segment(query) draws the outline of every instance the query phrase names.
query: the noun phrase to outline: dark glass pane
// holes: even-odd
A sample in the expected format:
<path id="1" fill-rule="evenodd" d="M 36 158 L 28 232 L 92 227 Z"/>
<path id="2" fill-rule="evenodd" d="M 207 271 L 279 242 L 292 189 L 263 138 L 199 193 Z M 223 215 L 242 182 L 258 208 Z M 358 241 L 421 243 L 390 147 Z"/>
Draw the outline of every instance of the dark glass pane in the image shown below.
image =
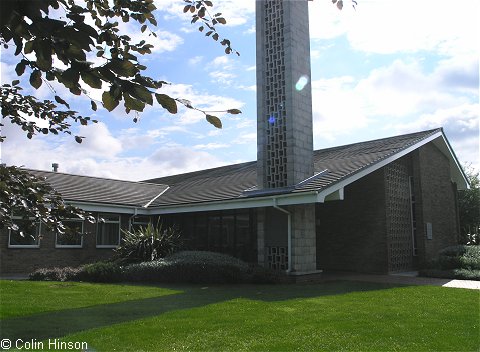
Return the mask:
<path id="1" fill-rule="evenodd" d="M 119 223 L 98 223 L 97 241 L 97 245 L 109 245 L 113 246 L 119 244 Z"/>
<path id="2" fill-rule="evenodd" d="M 244 260 L 249 259 L 249 253 L 252 249 L 250 243 L 250 219 L 248 213 L 241 213 L 236 215 L 236 256 Z"/>
<path id="3" fill-rule="evenodd" d="M 82 243 L 83 221 L 73 221 L 65 220 L 61 222 L 65 225 L 66 229 L 65 234 L 57 234 L 57 245 L 73 245 L 80 246 Z"/>
<path id="4" fill-rule="evenodd" d="M 19 231 L 11 231 L 10 236 L 10 245 L 38 245 L 38 242 L 40 227 L 38 223 L 34 223 L 30 220 L 18 219 L 14 219 L 14 221 L 19 227 Z"/>
<path id="5" fill-rule="evenodd" d="M 235 256 L 236 255 L 235 250 L 235 220 L 234 215 L 223 215 L 222 220 L 222 233 L 221 237 L 222 247 L 222 252 Z"/>
<path id="6" fill-rule="evenodd" d="M 208 232 L 208 222 L 207 213 L 197 213 L 195 220 L 195 233 L 194 248 L 200 250 L 205 250 L 209 249 Z"/>
<path id="7" fill-rule="evenodd" d="M 209 250 L 216 252 L 222 252 L 223 247 L 222 240 L 221 221 L 221 217 L 219 216 L 210 216 L 208 220 L 208 226 L 209 246 Z"/>

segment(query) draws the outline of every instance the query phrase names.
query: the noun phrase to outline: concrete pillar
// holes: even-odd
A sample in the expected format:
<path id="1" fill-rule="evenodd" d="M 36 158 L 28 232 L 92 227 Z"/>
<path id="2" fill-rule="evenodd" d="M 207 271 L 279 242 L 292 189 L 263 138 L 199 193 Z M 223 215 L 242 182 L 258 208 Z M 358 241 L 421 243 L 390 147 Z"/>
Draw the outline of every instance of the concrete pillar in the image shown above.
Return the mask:
<path id="1" fill-rule="evenodd" d="M 316 271 L 316 236 L 315 213 L 315 204 L 308 204 L 304 205 L 298 205 L 292 206 L 288 209 L 292 214 L 292 271 L 295 273 L 308 273 Z"/>

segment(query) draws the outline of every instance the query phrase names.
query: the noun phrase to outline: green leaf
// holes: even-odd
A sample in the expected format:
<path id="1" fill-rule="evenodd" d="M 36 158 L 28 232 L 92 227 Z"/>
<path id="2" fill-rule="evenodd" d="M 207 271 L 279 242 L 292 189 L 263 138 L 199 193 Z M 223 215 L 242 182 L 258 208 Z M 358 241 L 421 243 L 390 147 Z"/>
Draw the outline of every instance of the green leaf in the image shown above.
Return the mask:
<path id="1" fill-rule="evenodd" d="M 12 82 L 12 86 L 15 86 L 19 84 L 21 82 L 18 80 L 13 80 Z"/>
<path id="2" fill-rule="evenodd" d="M 30 76 L 30 83 L 34 88 L 38 89 L 41 85 L 42 84 L 41 73 L 39 70 L 34 70 Z"/>
<path id="3" fill-rule="evenodd" d="M 56 101 L 60 104 L 61 104 L 65 106 L 69 109 L 70 109 L 70 107 L 68 103 L 60 97 L 58 95 L 54 95 L 56 96 L 54 97 Z"/>
<path id="4" fill-rule="evenodd" d="M 131 77 L 135 75 L 138 71 L 134 64 L 127 60 L 113 59 L 104 67 L 110 68 L 109 69 L 119 75 L 126 77 Z"/>
<path id="5" fill-rule="evenodd" d="M 169 96 L 164 94 L 160 94 L 156 93 L 155 96 L 158 103 L 164 108 L 172 114 L 176 114 L 178 112 L 177 105 L 175 100 Z"/>
<path id="6" fill-rule="evenodd" d="M 81 142 L 82 144 L 82 138 L 84 137 L 76 136 L 75 137 L 75 141 L 80 144 Z"/>
<path id="7" fill-rule="evenodd" d="M 129 94 L 125 93 L 124 93 L 123 97 L 124 95 L 125 106 L 127 109 L 134 110 L 138 111 L 143 112 L 143 111 L 145 107 L 145 103 L 137 99 L 131 97 Z"/>
<path id="8" fill-rule="evenodd" d="M 24 60 L 22 60 L 16 65 L 15 70 L 18 76 L 24 75 L 22 74 L 24 73 L 26 66 L 26 61 Z"/>
<path id="9" fill-rule="evenodd" d="M 149 90 L 142 86 L 137 84 L 134 84 L 132 88 L 128 90 L 128 93 L 134 97 L 141 100 L 141 101 L 146 103 L 150 105 L 153 105 L 153 101 L 152 94 Z"/>
<path id="10" fill-rule="evenodd" d="M 91 72 L 87 71 L 83 71 L 82 73 L 81 71 L 81 77 L 83 81 L 91 87 L 93 88 L 100 89 L 102 88 L 102 82 L 100 78 L 96 75 Z"/>
<path id="11" fill-rule="evenodd" d="M 118 105 L 119 104 L 119 100 L 115 99 L 110 93 L 109 91 L 105 91 L 102 95 L 102 101 L 105 108 L 109 111 L 111 111 L 115 109 Z"/>
<path id="12" fill-rule="evenodd" d="M 215 19 L 219 22 L 217 23 L 220 23 L 224 25 L 226 24 L 226 22 L 225 18 L 221 17 L 218 17 Z"/>
<path id="13" fill-rule="evenodd" d="M 237 109 L 231 109 L 227 110 L 227 113 L 232 114 L 240 114 L 242 113 L 241 110 Z"/>
<path id="14" fill-rule="evenodd" d="M 217 117 L 212 115 L 208 115 L 207 113 L 206 118 L 206 120 L 211 124 L 217 128 L 220 129 L 222 128 L 222 124 L 221 120 Z"/>
<path id="15" fill-rule="evenodd" d="M 97 105 L 92 99 L 91 101 L 91 106 L 92 110 L 97 111 Z"/>

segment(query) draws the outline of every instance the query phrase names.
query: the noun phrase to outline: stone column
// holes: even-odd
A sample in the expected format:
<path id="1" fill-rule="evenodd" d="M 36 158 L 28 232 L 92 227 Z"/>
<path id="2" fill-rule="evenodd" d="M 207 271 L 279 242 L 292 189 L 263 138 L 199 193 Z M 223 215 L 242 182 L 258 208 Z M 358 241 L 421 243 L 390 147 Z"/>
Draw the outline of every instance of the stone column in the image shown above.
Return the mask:
<path id="1" fill-rule="evenodd" d="M 316 262 L 316 236 L 315 213 L 315 204 L 307 204 L 305 205 L 298 205 L 292 206 L 288 209 L 292 214 L 292 272 L 305 273 L 317 271 Z"/>

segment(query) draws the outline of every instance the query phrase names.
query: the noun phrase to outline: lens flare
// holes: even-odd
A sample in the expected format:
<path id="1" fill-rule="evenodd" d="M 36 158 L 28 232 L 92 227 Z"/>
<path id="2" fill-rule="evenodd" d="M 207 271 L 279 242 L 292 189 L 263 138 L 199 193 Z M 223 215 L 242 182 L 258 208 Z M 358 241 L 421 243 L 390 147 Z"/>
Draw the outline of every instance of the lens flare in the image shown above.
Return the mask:
<path id="1" fill-rule="evenodd" d="M 268 120 L 269 123 L 273 125 L 274 124 L 276 119 L 275 118 L 273 115 L 271 115 Z"/>
<path id="2" fill-rule="evenodd" d="M 303 90 L 308 83 L 309 82 L 309 78 L 305 75 L 302 75 L 297 82 L 295 86 L 296 90 L 299 91 Z"/>

